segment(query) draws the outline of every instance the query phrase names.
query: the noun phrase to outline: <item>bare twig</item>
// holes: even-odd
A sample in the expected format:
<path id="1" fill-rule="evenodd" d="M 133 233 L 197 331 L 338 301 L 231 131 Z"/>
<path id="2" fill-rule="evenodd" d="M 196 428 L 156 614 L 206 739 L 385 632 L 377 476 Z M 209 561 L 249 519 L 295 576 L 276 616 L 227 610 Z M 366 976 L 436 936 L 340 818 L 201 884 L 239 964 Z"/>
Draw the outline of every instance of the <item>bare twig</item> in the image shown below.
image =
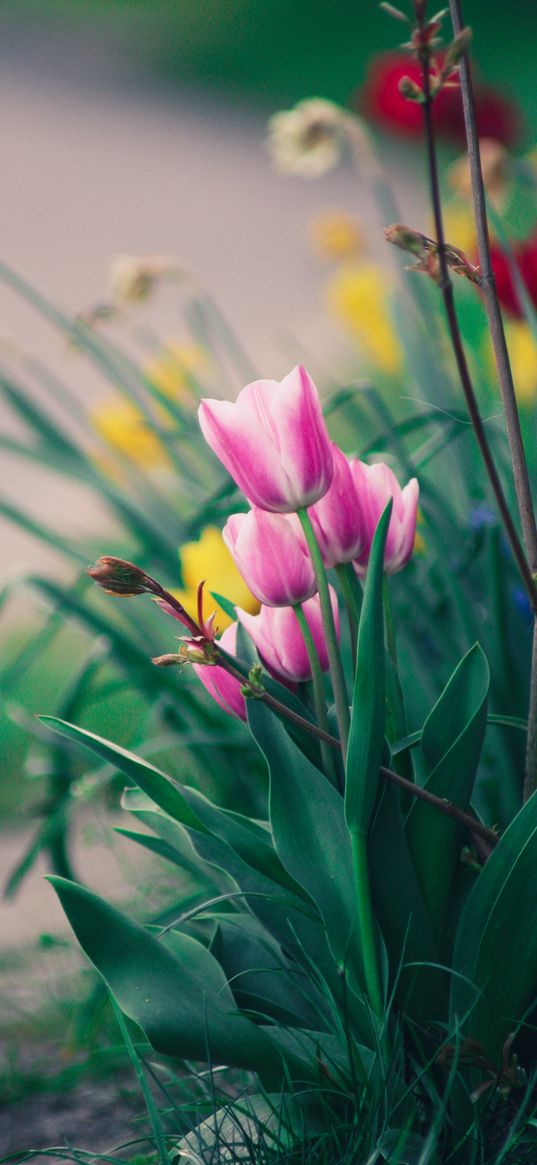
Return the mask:
<path id="1" fill-rule="evenodd" d="M 512 374 L 491 258 L 486 202 L 475 113 L 475 105 L 470 65 L 466 52 L 460 63 L 460 78 L 470 170 L 481 275 L 481 287 L 488 319 L 496 366 L 503 403 L 513 471 L 513 476 L 529 569 L 535 581 L 537 574 L 537 526 Z M 537 789 L 537 623 L 534 619 L 529 711 L 524 790 L 524 802 Z M 460 0 L 450 0 L 450 10 L 454 33 L 459 34 L 464 27 Z"/>
<path id="2" fill-rule="evenodd" d="M 472 816 L 450 802 L 433 794 L 424 787 L 407 780 L 399 774 L 386 768 L 382 767 L 381 774 L 387 781 L 400 787 L 412 796 L 421 799 L 442 813 L 466 828 L 471 834 L 485 841 L 490 849 L 495 847 L 499 839 L 497 834 L 477 820 Z"/>
<path id="3" fill-rule="evenodd" d="M 443 296 L 449 332 L 458 370 L 470 417 L 489 479 L 515 560 L 519 568 L 533 610 L 537 613 L 537 589 L 519 537 L 511 515 L 488 440 L 470 375 L 461 335 L 455 306 L 453 288 L 446 256 L 446 244 L 444 232 L 432 110 L 433 99 L 431 89 L 429 48 L 421 54 L 423 85 L 423 108 L 432 204 L 438 248 L 438 258 L 440 269 L 439 285 Z"/>

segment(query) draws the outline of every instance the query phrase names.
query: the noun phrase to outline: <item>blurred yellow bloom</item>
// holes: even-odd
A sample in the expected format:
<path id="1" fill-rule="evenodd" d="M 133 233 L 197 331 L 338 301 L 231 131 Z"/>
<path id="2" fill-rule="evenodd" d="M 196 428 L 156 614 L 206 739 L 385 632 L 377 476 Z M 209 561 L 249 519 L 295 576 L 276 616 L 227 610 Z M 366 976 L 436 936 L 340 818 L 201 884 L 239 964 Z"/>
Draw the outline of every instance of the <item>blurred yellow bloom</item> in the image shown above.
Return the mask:
<path id="1" fill-rule="evenodd" d="M 474 222 L 470 202 L 466 203 L 453 201 L 446 203 L 443 209 L 444 229 L 445 238 L 448 243 L 462 251 L 469 257 L 476 253 L 477 246 Z M 433 227 L 431 234 L 436 238 Z"/>
<path id="2" fill-rule="evenodd" d="M 413 554 L 420 556 L 426 553 L 427 545 L 424 537 L 419 528 L 419 527 L 424 525 L 425 519 L 422 511 L 418 506 L 417 515 L 417 525 L 415 535 L 413 550 Z"/>
<path id="3" fill-rule="evenodd" d="M 312 246 L 316 253 L 325 259 L 338 261 L 356 256 L 363 248 L 363 235 L 356 218 L 340 210 L 325 210 L 314 217 L 310 224 L 309 231 Z"/>
<path id="4" fill-rule="evenodd" d="M 233 622 L 211 595 L 211 591 L 221 594 L 231 602 L 254 614 L 259 611 L 260 605 L 249 590 L 236 567 L 232 557 L 223 540 L 221 532 L 217 527 L 209 526 L 203 530 L 200 540 L 187 543 L 180 548 L 180 557 L 182 569 L 184 588 L 173 592 L 191 616 L 197 619 L 197 589 L 201 581 L 205 581 L 204 594 L 204 613 L 207 618 L 214 609 L 217 613 L 216 623 L 220 632 Z"/>
<path id="5" fill-rule="evenodd" d="M 512 161 L 506 148 L 499 142 L 492 138 L 481 137 L 479 142 L 481 162 L 484 183 L 488 197 L 498 204 L 501 204 L 508 192 L 512 176 Z M 468 155 L 466 152 L 448 167 L 448 181 L 453 191 L 463 199 L 471 203 L 472 189 L 470 167 Z"/>
<path id="6" fill-rule="evenodd" d="M 161 353 L 149 362 L 144 369 L 145 374 L 154 386 L 164 395 L 172 399 L 177 399 L 185 403 L 191 403 L 193 395 L 190 385 L 191 378 L 195 379 L 206 362 L 206 357 L 201 347 L 195 344 L 186 344 L 170 341 L 164 347 Z"/>
<path id="7" fill-rule="evenodd" d="M 123 396 L 101 402 L 92 412 L 91 419 L 94 429 L 106 442 L 109 446 L 142 468 L 149 469 L 169 466 L 169 460 L 165 447 L 158 434 L 134 402 Z M 195 376 L 203 364 L 205 358 L 201 348 L 193 344 L 182 344 L 172 341 L 165 345 L 161 353 L 149 362 L 143 369 L 144 373 L 154 386 L 171 400 L 175 399 L 186 405 L 194 405 L 195 401 L 188 378 Z M 168 412 L 164 405 L 153 405 L 153 410 L 163 428 L 169 428 L 171 434 L 177 425 L 177 419 Z"/>
<path id="8" fill-rule="evenodd" d="M 329 308 L 359 341 L 368 360 L 388 374 L 397 374 L 401 369 L 403 357 L 400 344 L 391 322 L 387 301 L 389 290 L 388 281 L 380 268 L 372 264 L 349 264 L 343 264 L 327 284 L 327 300 Z"/>
<path id="9" fill-rule="evenodd" d="M 135 404 L 127 399 L 119 398 L 102 402 L 94 409 L 91 418 L 94 429 L 106 442 L 109 446 L 142 468 L 154 468 L 168 464 L 168 458 L 163 445 L 157 434 Z"/>
<path id="10" fill-rule="evenodd" d="M 516 393 L 521 405 L 531 405 L 537 400 L 537 343 L 526 320 L 513 320 L 506 323 L 506 337 Z"/>

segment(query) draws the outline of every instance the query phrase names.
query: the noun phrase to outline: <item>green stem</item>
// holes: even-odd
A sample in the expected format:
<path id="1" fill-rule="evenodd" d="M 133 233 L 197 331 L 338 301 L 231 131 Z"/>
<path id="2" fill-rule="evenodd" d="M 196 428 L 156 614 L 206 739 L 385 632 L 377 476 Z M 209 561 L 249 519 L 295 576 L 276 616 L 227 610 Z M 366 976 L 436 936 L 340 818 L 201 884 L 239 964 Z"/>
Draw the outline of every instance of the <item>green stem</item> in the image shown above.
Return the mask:
<path id="1" fill-rule="evenodd" d="M 387 653 L 386 666 L 386 734 L 390 742 L 399 739 L 404 738 L 407 732 L 407 719 L 403 692 L 399 677 L 395 625 L 387 575 L 383 580 L 383 597 L 385 632 L 386 648 Z M 409 780 L 413 781 L 413 771 L 410 753 L 406 752 L 396 759 L 396 769 Z"/>
<path id="2" fill-rule="evenodd" d="M 329 727 L 325 695 L 322 673 L 317 652 L 311 631 L 308 624 L 301 604 L 297 604 L 294 608 L 295 612 L 305 644 L 312 675 L 313 692 L 315 708 L 318 725 L 324 732 L 329 733 Z M 325 741 L 321 740 L 320 745 L 323 766 L 325 773 L 332 783 L 338 785 L 333 753 Z"/>
<path id="3" fill-rule="evenodd" d="M 356 899 L 364 968 L 365 982 L 370 1004 L 374 1014 L 379 1021 L 383 1019 L 383 996 L 377 954 L 375 927 L 375 920 L 372 907 L 366 837 L 352 831 L 351 837 Z"/>
<path id="4" fill-rule="evenodd" d="M 387 577 L 384 574 L 383 583 L 383 600 L 386 638 L 386 646 L 395 669 L 397 672 L 397 650 L 394 619 Z"/>
<path id="5" fill-rule="evenodd" d="M 340 584 L 346 608 L 350 631 L 352 649 L 353 669 L 356 670 L 357 637 L 363 596 L 361 587 L 355 571 L 351 563 L 345 563 L 336 565 L 336 571 Z"/>
<path id="6" fill-rule="evenodd" d="M 348 697 L 340 652 L 339 648 L 326 573 L 311 521 L 306 509 L 299 509 L 298 513 L 314 569 L 318 590 L 332 681 L 336 711 L 343 755 L 346 756 L 350 724 Z"/>

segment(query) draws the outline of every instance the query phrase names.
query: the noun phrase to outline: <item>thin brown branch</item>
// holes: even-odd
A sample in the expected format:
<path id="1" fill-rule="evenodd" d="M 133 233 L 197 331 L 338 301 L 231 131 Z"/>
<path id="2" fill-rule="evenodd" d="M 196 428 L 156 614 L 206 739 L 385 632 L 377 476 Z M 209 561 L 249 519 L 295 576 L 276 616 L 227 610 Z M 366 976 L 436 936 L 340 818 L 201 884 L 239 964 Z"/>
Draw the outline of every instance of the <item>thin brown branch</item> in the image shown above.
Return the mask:
<path id="1" fill-rule="evenodd" d="M 475 112 L 475 105 L 470 64 L 466 52 L 460 63 L 460 79 L 474 207 L 474 213 L 481 273 L 481 287 L 488 319 L 497 372 L 503 403 L 517 500 L 529 569 L 535 581 L 537 574 L 537 526 L 514 385 L 491 257 L 486 201 Z M 537 623 L 534 619 L 524 790 L 524 803 L 537 790 Z M 464 26 L 460 0 L 450 0 L 451 18 L 455 34 L 460 33 Z"/>
<path id="2" fill-rule="evenodd" d="M 537 589 L 507 502 L 485 430 L 470 374 L 460 331 L 447 259 L 441 202 L 439 177 L 433 121 L 433 100 L 431 86 L 429 49 L 420 54 L 423 85 L 423 109 L 432 205 L 437 243 L 440 272 L 439 284 L 443 297 L 450 337 L 459 375 L 470 417 L 481 454 L 512 551 L 518 566 L 533 610 L 537 613 Z"/>
<path id="3" fill-rule="evenodd" d="M 532 574 L 537 574 L 537 528 L 514 385 L 492 264 L 485 193 L 475 112 L 475 104 L 469 59 L 465 52 L 460 63 L 460 79 L 474 207 L 474 213 L 481 274 L 481 287 L 489 324 L 499 383 L 503 401 L 517 499 L 527 556 Z M 460 0 L 449 0 L 454 33 L 458 34 L 464 27 Z"/>
<path id="4" fill-rule="evenodd" d="M 424 801 L 465 828 L 472 834 L 484 840 L 493 849 L 499 841 L 498 835 L 473 817 L 450 802 L 433 794 L 425 788 L 407 780 L 399 774 L 386 768 L 382 767 L 381 774 L 387 781 L 400 787 L 412 796 Z"/>

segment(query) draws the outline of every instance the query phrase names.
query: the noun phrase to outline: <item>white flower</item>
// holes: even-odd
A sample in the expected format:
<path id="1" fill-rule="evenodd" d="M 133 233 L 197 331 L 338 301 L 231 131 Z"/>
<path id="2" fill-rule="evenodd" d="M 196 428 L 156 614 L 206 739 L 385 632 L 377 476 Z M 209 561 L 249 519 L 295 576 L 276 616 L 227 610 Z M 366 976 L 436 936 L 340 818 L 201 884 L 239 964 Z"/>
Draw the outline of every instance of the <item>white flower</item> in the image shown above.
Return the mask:
<path id="1" fill-rule="evenodd" d="M 301 101 L 291 109 L 274 114 L 269 120 L 267 144 L 275 169 L 283 173 L 292 173 L 305 177 L 315 178 L 327 172 L 338 163 L 345 148 L 352 144 L 356 134 L 358 119 L 330 101 L 319 98 L 309 98 Z"/>
<path id="2" fill-rule="evenodd" d="M 149 297 L 158 281 L 165 277 L 178 277 L 182 273 L 178 260 L 160 255 L 135 256 L 119 254 L 113 258 L 108 271 L 108 293 L 113 302 L 142 302 Z"/>

